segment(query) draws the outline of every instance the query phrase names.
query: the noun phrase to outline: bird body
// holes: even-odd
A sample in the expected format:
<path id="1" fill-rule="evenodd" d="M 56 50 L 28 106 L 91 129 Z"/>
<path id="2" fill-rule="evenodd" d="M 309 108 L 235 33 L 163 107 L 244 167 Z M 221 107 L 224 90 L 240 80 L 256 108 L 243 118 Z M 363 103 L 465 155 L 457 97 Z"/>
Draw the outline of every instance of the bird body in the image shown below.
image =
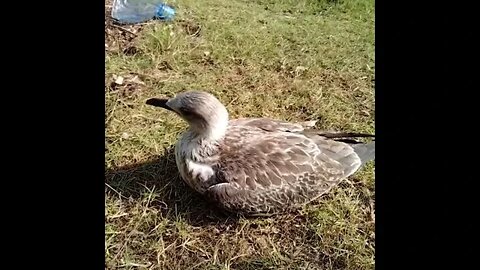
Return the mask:
<path id="1" fill-rule="evenodd" d="M 279 213 L 294 209 L 311 201 L 326 193 L 341 181 L 354 173 L 365 163 L 374 159 L 375 142 L 364 144 L 348 138 L 357 137 L 368 137 L 374 135 L 346 133 L 324 132 L 313 129 L 315 121 L 293 123 L 265 118 L 246 118 L 229 120 L 227 110 L 214 96 L 204 92 L 191 91 L 182 93 L 170 100 L 150 99 L 147 104 L 163 107 L 176 112 L 189 123 L 190 128 L 182 135 L 175 148 L 176 162 L 182 179 L 195 190 L 228 211 L 250 215 L 266 215 Z"/>

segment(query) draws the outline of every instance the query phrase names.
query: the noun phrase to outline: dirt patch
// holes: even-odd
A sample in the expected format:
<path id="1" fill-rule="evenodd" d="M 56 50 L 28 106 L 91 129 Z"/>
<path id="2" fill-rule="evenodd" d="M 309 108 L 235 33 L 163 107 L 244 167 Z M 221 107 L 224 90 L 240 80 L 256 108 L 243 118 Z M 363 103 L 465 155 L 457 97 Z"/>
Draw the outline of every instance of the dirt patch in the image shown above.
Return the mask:
<path id="1" fill-rule="evenodd" d="M 186 33 L 187 34 L 191 36 L 198 37 L 201 35 L 201 31 L 202 29 L 201 25 L 197 23 L 192 20 L 182 20 L 181 19 L 180 24 Z"/>
<path id="2" fill-rule="evenodd" d="M 129 74 L 124 77 L 114 74 L 112 77 L 108 78 L 108 86 L 106 90 L 111 93 L 117 93 L 119 98 L 123 100 L 133 100 L 138 97 L 141 92 L 143 91 L 145 84 L 142 79 L 140 79 L 138 75 L 133 74 Z"/>

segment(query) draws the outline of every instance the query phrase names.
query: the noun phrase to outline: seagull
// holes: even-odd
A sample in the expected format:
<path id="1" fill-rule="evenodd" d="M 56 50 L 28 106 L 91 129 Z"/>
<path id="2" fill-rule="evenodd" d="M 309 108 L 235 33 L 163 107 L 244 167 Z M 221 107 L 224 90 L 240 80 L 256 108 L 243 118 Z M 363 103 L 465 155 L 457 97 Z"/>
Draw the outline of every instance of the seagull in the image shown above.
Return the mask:
<path id="1" fill-rule="evenodd" d="M 249 118 L 229 119 L 228 109 L 213 95 L 203 91 L 184 91 L 171 98 L 149 98 L 145 104 L 166 109 L 175 113 L 187 122 L 189 126 L 175 145 L 175 157 L 180 176 L 187 185 L 221 208 L 229 212 L 251 216 L 269 216 L 295 210 L 313 201 L 328 192 L 340 182 L 353 174 L 367 162 L 375 159 L 375 141 L 364 143 L 354 138 L 376 137 L 370 134 L 339 132 L 327 132 L 314 129 L 315 121 L 293 123 L 267 118 Z"/>

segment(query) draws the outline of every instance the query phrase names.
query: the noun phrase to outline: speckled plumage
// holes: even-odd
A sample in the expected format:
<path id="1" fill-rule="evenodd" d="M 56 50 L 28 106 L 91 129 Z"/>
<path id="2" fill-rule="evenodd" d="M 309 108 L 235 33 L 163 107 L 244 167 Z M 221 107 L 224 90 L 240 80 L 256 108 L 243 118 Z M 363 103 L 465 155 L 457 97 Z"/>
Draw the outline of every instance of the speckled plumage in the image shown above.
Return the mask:
<path id="1" fill-rule="evenodd" d="M 182 179 L 191 187 L 228 211 L 251 215 L 274 214 L 294 209 L 317 198 L 359 169 L 362 164 L 374 158 L 374 142 L 367 144 L 344 139 L 364 135 L 360 134 L 330 133 L 312 129 L 316 122 L 290 123 L 267 118 L 239 119 L 228 120 L 228 114 L 222 104 L 210 94 L 195 91 L 180 93 L 175 99 L 164 102 L 165 107 L 175 112 L 189 122 L 191 128 L 184 133 L 175 148 L 177 164 Z M 146 103 L 154 105 L 153 99 Z"/>

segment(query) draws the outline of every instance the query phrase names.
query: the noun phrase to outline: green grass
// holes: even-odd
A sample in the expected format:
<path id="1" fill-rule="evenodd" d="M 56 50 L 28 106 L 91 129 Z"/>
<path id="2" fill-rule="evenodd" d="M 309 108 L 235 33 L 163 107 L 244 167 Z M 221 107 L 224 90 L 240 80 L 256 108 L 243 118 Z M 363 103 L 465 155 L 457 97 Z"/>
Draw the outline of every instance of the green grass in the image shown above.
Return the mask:
<path id="1" fill-rule="evenodd" d="M 232 118 L 262 116 L 294 121 L 319 119 L 318 127 L 359 132 L 374 132 L 374 0 L 300 1 L 185 0 L 169 2 L 177 8 L 178 16 L 173 23 L 151 22 L 141 26 L 124 26 L 127 30 L 136 32 L 135 38 L 126 40 L 125 36 L 134 36 L 116 27 L 108 27 L 106 63 L 106 124 L 105 247 L 106 269 L 374 269 L 375 249 L 375 223 L 373 211 L 375 199 L 374 166 L 370 165 L 320 199 L 294 214 L 265 218 L 236 219 L 219 212 L 190 190 L 179 178 L 171 148 L 187 125 L 173 114 L 144 105 L 145 99 L 154 96 L 172 95 L 183 90 L 200 89 L 213 93 L 227 106 Z M 114 75 L 126 78 L 122 85 L 114 85 Z M 135 53 L 122 52 L 127 47 L 135 47 Z M 142 83 L 128 81 L 136 75 Z"/>

